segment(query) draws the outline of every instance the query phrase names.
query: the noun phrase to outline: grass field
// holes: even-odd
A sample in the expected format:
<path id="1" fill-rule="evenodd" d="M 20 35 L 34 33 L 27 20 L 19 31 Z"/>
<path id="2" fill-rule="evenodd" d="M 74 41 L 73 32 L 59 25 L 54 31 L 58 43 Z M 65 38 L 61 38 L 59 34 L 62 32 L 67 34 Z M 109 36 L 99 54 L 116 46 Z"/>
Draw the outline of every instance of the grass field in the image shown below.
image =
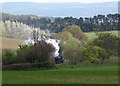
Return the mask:
<path id="1" fill-rule="evenodd" d="M 90 66 L 90 65 L 84 65 L 80 66 L 77 66 L 73 68 L 67 67 L 62 67 L 64 68 L 58 67 L 58 69 L 42 70 L 23 71 L 3 71 L 3 84 L 118 84 L 118 66 L 112 65 L 113 66 L 108 65 L 110 66 L 104 65 L 99 66 L 95 65 Z"/>
<path id="2" fill-rule="evenodd" d="M 87 32 L 85 33 L 89 40 L 94 39 L 96 36 L 95 32 Z M 120 36 L 117 34 L 120 34 L 120 31 L 104 31 L 104 33 L 110 33 L 118 37 Z M 99 32 L 98 31 L 98 33 L 99 33 Z"/>

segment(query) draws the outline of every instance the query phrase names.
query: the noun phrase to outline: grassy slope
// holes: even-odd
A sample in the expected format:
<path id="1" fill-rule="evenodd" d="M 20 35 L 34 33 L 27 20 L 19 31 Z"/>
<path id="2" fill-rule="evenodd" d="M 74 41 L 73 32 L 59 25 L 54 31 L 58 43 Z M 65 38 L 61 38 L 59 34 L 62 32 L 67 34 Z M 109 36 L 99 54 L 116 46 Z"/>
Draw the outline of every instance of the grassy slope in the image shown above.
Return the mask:
<path id="1" fill-rule="evenodd" d="M 79 66 L 75 67 L 72 69 L 69 67 L 66 68 L 66 67 L 59 69 L 61 68 L 57 69 L 45 70 L 40 70 L 24 71 L 3 71 L 3 84 L 117 84 L 118 79 L 117 74 L 118 74 L 118 70 L 117 66 L 104 66 L 106 65 L 100 66 L 95 66 L 97 65 L 91 66 L 86 65 L 88 66 L 83 65 L 85 66 Z"/>

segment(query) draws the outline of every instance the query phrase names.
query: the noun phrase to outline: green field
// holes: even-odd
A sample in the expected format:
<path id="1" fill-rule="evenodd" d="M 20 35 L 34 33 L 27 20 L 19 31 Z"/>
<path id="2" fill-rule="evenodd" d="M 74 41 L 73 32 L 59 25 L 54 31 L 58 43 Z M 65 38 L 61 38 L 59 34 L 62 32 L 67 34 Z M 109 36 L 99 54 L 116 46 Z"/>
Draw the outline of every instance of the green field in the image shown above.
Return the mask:
<path id="1" fill-rule="evenodd" d="M 87 32 L 85 33 L 88 38 L 89 40 L 90 38 L 90 40 L 95 38 L 96 37 L 96 33 L 100 33 L 101 32 Z M 120 31 L 116 31 L 118 30 L 114 31 L 116 30 L 112 31 L 103 31 L 102 34 L 103 32 L 106 33 L 110 33 L 118 37 L 120 35 L 118 35 L 120 32 Z"/>
<path id="2" fill-rule="evenodd" d="M 62 67 L 58 67 L 58 69 L 41 70 L 22 71 L 3 71 L 3 84 L 118 84 L 118 66 L 112 65 L 113 66 L 108 65 L 110 66 L 104 65 L 80 65 L 75 67 L 75 66 L 72 68 L 68 66 L 69 67 L 58 65 Z"/>

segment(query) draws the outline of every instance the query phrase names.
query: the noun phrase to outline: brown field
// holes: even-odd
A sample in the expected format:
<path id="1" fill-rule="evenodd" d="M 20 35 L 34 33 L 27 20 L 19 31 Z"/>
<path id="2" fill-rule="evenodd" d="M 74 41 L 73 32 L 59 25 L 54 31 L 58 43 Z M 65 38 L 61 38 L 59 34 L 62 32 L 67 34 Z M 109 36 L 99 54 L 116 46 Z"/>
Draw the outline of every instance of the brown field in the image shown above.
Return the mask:
<path id="1" fill-rule="evenodd" d="M 0 38 L 1 40 L 0 39 L 0 43 L 2 46 L 1 45 L 0 50 L 7 49 L 12 49 L 13 50 L 18 48 L 19 46 L 23 41 L 23 40 L 18 39 L 6 38 Z M 2 41 L 2 42 L 1 43 L 1 41 Z"/>

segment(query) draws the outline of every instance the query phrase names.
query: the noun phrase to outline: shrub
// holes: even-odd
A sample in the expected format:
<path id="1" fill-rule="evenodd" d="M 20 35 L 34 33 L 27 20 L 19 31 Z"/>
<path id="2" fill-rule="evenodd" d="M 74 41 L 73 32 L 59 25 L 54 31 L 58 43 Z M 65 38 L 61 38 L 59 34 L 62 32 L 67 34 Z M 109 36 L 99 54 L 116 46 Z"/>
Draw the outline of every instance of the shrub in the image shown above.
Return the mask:
<path id="1" fill-rule="evenodd" d="M 74 65 L 79 63 L 83 61 L 82 55 L 80 51 L 80 48 L 73 48 L 67 47 L 69 48 L 64 49 L 63 55 L 66 60 L 67 60 L 69 64 L 73 64 Z"/>
<path id="2" fill-rule="evenodd" d="M 19 45 L 19 47 L 17 51 L 18 52 L 22 50 L 28 48 L 30 48 L 34 45 Z"/>
<path id="3" fill-rule="evenodd" d="M 32 50 L 35 50 L 33 51 L 34 53 L 32 54 L 35 54 L 36 60 L 37 62 L 41 62 L 48 61 L 51 56 L 53 56 L 54 51 L 55 51 L 54 47 L 50 44 L 45 43 L 47 42 L 42 41 L 34 45 Z"/>
<path id="4" fill-rule="evenodd" d="M 49 62 L 50 63 L 52 64 L 52 60 L 51 62 L 50 57 L 52 56 L 55 49 L 54 48 L 51 44 L 47 44 L 45 41 L 41 41 L 31 46 L 28 45 L 28 47 L 26 46 L 23 48 L 19 49 L 18 53 L 17 54 L 18 59 L 19 63 L 45 63 L 45 65 L 43 65 L 45 68 L 47 62 L 49 66 Z"/>
<path id="5" fill-rule="evenodd" d="M 118 44 L 120 40 L 120 38 L 111 34 L 112 33 L 101 33 L 97 36 L 99 37 L 95 39 L 94 40 L 92 43 L 93 45 L 98 46 L 103 48 L 111 55 L 119 56 L 118 55 L 119 49 L 119 45 Z"/>
<path id="6" fill-rule="evenodd" d="M 119 64 L 119 60 L 120 58 L 117 56 L 110 56 L 110 58 L 105 60 L 104 63 L 107 64 Z"/>
<path id="7" fill-rule="evenodd" d="M 5 65 L 12 64 L 16 63 L 16 55 L 15 51 L 9 50 L 11 49 L 5 49 L 4 51 L 3 49 L 2 56 L 2 64 Z"/>
<path id="8" fill-rule="evenodd" d="M 88 45 L 86 48 L 82 48 L 81 51 L 83 55 L 82 55 L 84 59 L 84 61 L 90 61 L 92 63 L 98 64 L 102 63 L 102 61 L 108 58 L 109 58 L 109 56 L 106 51 L 105 49 L 101 48 L 102 47 Z"/>
<path id="9" fill-rule="evenodd" d="M 35 62 L 35 58 L 36 59 L 33 54 L 32 49 L 33 48 L 27 47 L 26 48 L 20 49 L 17 54 L 18 63 L 31 63 Z"/>
<path id="10" fill-rule="evenodd" d="M 2 55 L 3 59 L 2 58 L 3 64 L 3 69 L 17 69 L 15 70 L 23 69 L 38 68 L 46 68 L 53 67 L 54 65 L 54 58 L 52 57 L 53 55 L 54 50 L 55 50 L 53 46 L 50 44 L 48 44 L 44 41 L 40 41 L 42 42 L 37 43 L 34 45 L 20 45 L 20 47 L 17 51 L 17 53 L 13 52 L 15 51 L 9 50 L 7 49 L 3 51 Z"/>

